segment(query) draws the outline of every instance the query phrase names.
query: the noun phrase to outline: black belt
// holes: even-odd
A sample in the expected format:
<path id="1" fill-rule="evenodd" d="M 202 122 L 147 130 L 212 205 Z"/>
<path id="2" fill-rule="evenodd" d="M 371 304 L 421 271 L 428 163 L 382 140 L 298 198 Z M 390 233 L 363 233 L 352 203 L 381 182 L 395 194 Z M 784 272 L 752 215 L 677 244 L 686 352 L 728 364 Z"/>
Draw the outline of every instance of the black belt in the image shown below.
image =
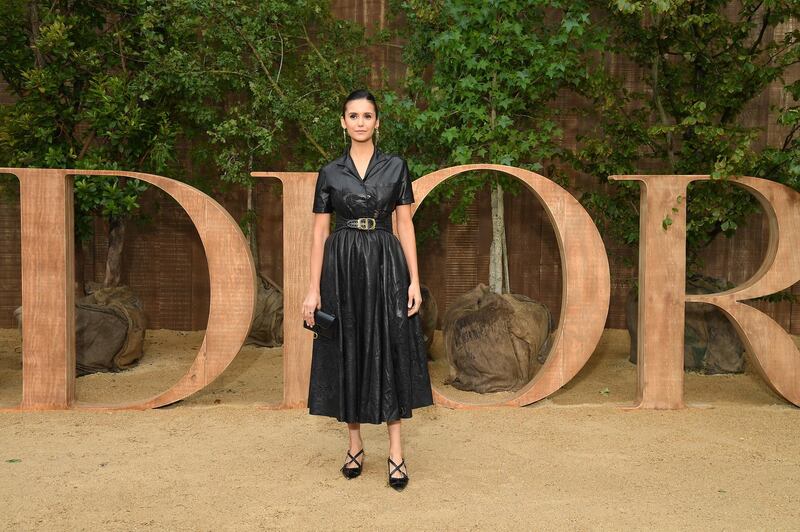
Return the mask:
<path id="1" fill-rule="evenodd" d="M 392 232 L 392 225 L 391 216 L 387 216 L 382 218 L 362 218 L 348 219 L 343 217 L 337 216 L 334 232 L 345 228 L 350 228 L 368 231 L 379 229 Z"/>

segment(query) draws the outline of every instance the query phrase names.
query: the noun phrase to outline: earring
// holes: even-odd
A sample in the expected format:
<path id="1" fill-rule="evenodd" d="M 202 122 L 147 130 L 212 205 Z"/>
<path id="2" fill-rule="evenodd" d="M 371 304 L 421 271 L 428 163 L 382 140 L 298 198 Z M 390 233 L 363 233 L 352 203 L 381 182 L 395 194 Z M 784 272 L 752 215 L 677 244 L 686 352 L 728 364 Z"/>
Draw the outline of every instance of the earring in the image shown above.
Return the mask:
<path id="1" fill-rule="evenodd" d="M 375 128 L 375 147 L 377 148 L 379 140 L 379 128 Z"/>
<path id="2" fill-rule="evenodd" d="M 343 142 L 345 149 L 347 146 L 347 139 L 346 128 L 342 128 L 343 136 Z"/>

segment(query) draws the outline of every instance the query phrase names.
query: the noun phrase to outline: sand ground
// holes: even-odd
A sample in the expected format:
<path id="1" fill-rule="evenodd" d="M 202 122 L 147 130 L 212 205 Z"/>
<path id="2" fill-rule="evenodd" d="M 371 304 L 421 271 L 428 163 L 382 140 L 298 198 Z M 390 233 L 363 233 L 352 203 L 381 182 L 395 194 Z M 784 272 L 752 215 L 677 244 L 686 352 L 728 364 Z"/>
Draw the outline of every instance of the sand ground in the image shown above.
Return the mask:
<path id="1" fill-rule="evenodd" d="M 399 494 L 387 487 L 385 426 L 364 425 L 365 469 L 360 478 L 348 481 L 338 473 L 346 448 L 344 427 L 332 419 L 306 415 L 306 410 L 264 411 L 254 405 L 281 400 L 281 350 L 246 346 L 225 373 L 205 390 L 173 406 L 152 411 L 97 413 L 65 412 L 0 414 L 0 527 L 4 530 L 232 530 L 255 529 L 342 530 L 346 529 L 439 530 L 627 529 L 800 530 L 800 410 L 777 398 L 757 375 L 717 376 L 686 375 L 686 399 L 692 407 L 677 411 L 635 411 L 622 408 L 635 397 L 635 367 L 627 362 L 628 334 L 609 329 L 588 364 L 575 379 L 550 398 L 528 407 L 454 411 L 436 406 L 419 409 L 403 424 L 405 450 L 411 483 Z M 203 335 L 197 332 L 148 331 L 145 357 L 137 368 L 121 374 L 100 374 L 78 378 L 77 393 L 81 401 L 121 402 L 148 397 L 169 387 L 188 368 Z M 14 405 L 21 395 L 20 336 L 16 330 L 0 330 L 0 404 Z M 432 380 L 449 395 L 473 396 L 441 385 L 446 369 L 441 360 L 432 363 Z M 441 352 L 439 337 L 433 353 Z"/>

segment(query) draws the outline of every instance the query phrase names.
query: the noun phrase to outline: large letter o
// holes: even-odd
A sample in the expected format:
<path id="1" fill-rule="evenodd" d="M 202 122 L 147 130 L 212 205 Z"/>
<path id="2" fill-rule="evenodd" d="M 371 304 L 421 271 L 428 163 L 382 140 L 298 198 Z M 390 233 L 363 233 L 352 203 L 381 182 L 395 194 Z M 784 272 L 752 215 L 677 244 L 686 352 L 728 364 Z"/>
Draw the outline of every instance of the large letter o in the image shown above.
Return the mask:
<path id="1" fill-rule="evenodd" d="M 542 203 L 554 228 L 559 247 L 563 271 L 562 307 L 559 325 L 554 334 L 554 341 L 547 360 L 531 382 L 518 391 L 514 397 L 496 404 L 467 403 L 448 398 L 434 387 L 433 393 L 436 404 L 454 408 L 473 408 L 485 406 L 523 406 L 547 397 L 573 378 L 592 354 L 601 336 L 607 319 L 610 297 L 610 278 L 608 260 L 601 237 L 589 214 L 571 194 L 548 179 L 535 173 L 511 166 L 488 164 L 472 164 L 452 167 L 436 171 L 414 181 L 415 210 L 432 189 L 448 178 L 467 171 L 490 170 L 502 172 L 520 179 Z"/>

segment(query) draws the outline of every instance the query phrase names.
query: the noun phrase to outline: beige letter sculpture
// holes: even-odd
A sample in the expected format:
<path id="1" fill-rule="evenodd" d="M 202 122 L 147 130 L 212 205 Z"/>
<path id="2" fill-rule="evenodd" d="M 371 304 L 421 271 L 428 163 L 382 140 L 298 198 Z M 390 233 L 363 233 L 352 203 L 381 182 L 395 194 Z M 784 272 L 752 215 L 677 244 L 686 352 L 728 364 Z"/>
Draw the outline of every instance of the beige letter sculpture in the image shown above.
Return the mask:
<path id="1" fill-rule="evenodd" d="M 249 330 L 254 310 L 256 280 L 254 266 L 246 241 L 235 221 L 217 202 L 189 185 L 156 175 L 121 171 L 60 170 L 1 168 L 0 172 L 17 175 L 21 184 L 23 338 L 23 399 L 19 409 L 34 410 L 75 408 L 86 409 L 142 409 L 159 407 L 182 399 L 203 388 L 220 374 L 237 354 Z M 206 251 L 211 287 L 210 311 L 206 334 L 199 352 L 189 371 L 169 390 L 143 402 L 121 405 L 95 405 L 75 403 L 74 280 L 74 250 L 72 184 L 70 176 L 75 174 L 125 176 L 146 181 L 169 193 L 187 212 L 197 229 Z"/>
<path id="2" fill-rule="evenodd" d="M 564 274 L 561 317 L 549 357 L 534 379 L 513 397 L 500 404 L 510 406 L 522 406 L 547 397 L 566 383 L 583 367 L 599 341 L 606 321 L 610 296 L 610 281 L 608 261 L 603 242 L 589 215 L 571 194 L 546 178 L 526 170 L 502 165 L 474 164 L 443 169 L 424 176 L 413 183 L 416 208 L 433 188 L 448 178 L 466 171 L 493 170 L 507 173 L 523 181 L 543 204 L 554 227 L 559 244 Z M 278 173 L 259 172 L 251 174 L 256 177 L 277 177 L 284 184 L 284 305 L 286 309 L 300 309 L 308 279 L 311 238 L 309 230 L 313 215 L 310 208 L 316 173 Z M 279 407 L 290 408 L 306 406 L 310 373 L 311 335 L 304 330 L 299 318 L 285 321 L 284 347 L 284 401 Z M 434 388 L 434 399 L 439 404 L 454 408 L 470 408 L 490 405 L 466 403 L 448 398 Z"/>
<path id="3" fill-rule="evenodd" d="M 603 242 L 597 229 L 588 213 L 570 193 L 545 177 L 523 169 L 503 165 L 485 164 L 469 164 L 443 169 L 424 176 L 413 183 L 416 208 L 433 188 L 448 178 L 467 171 L 492 170 L 508 174 L 521 180 L 542 203 L 553 226 L 559 246 L 563 274 L 561 315 L 548 358 L 531 382 L 518 391 L 513 397 L 495 406 L 524 406 L 549 396 L 573 378 L 589 359 L 600 339 L 606 322 L 610 299 L 610 277 L 608 260 Z M 448 398 L 434 388 L 433 393 L 437 403 L 453 408 L 473 408 L 487 405 L 462 402 Z"/>
<path id="4" fill-rule="evenodd" d="M 310 261 L 310 252 L 312 237 L 310 230 L 314 216 L 311 209 L 317 173 L 303 172 L 252 172 L 253 177 L 274 177 L 281 181 L 283 188 L 283 272 L 284 335 L 283 352 L 283 401 L 279 404 L 267 405 L 267 408 L 301 408 L 307 405 L 310 376 L 312 345 L 312 336 L 302 325 L 300 310 L 309 283 Z"/>
<path id="5" fill-rule="evenodd" d="M 742 177 L 732 180 L 756 196 L 763 208 L 770 224 L 769 244 L 765 260 L 756 273 L 741 286 L 716 294 L 685 296 L 685 278 L 686 186 L 692 181 L 707 180 L 710 176 L 679 176 L 628 175 L 610 177 L 616 180 L 641 181 L 640 247 L 639 252 L 638 407 L 673 409 L 683 407 L 684 305 L 686 301 L 710 303 L 720 308 L 731 320 L 744 343 L 751 360 L 774 390 L 793 404 L 800 406 L 800 352 L 789 335 L 772 318 L 740 301 L 774 293 L 789 287 L 800 279 L 800 194 L 782 184 L 758 178 Z M 667 215 L 673 220 L 666 230 L 661 223 Z"/>
<path id="6" fill-rule="evenodd" d="M 162 406 L 189 396 L 215 379 L 237 354 L 249 330 L 255 302 L 255 270 L 247 244 L 235 221 L 218 203 L 188 185 L 159 176 L 134 172 L 31 169 L 0 169 L 19 177 L 21 186 L 23 309 L 23 399 L 18 409 L 141 409 Z M 73 207 L 71 174 L 127 176 L 149 182 L 167 192 L 186 210 L 198 230 L 208 258 L 211 287 L 210 313 L 205 339 L 189 372 L 169 390 L 147 401 L 123 405 L 89 405 L 75 402 Z M 612 176 L 620 180 L 636 180 L 642 182 L 640 258 L 638 408 L 674 408 L 683 407 L 683 338 L 685 301 L 706 302 L 718 306 L 730 317 L 744 342 L 753 362 L 777 393 L 800 406 L 800 353 L 791 338 L 769 317 L 740 301 L 786 289 L 800 278 L 800 194 L 778 183 L 747 177 L 734 180 L 758 197 L 770 221 L 770 239 L 766 260 L 754 276 L 740 287 L 717 294 L 685 296 L 685 201 L 687 184 L 709 176 Z M 531 382 L 501 405 L 520 406 L 540 400 L 564 385 L 583 367 L 600 339 L 607 315 L 610 292 L 609 266 L 602 241 L 588 214 L 571 194 L 540 175 L 518 168 L 486 163 L 441 169 L 413 182 L 417 206 L 437 184 L 464 171 L 495 170 L 517 177 L 540 199 L 553 225 L 558 240 L 564 274 L 561 316 L 549 358 Z M 255 177 L 278 177 L 284 184 L 284 307 L 299 309 L 307 282 L 310 255 L 310 201 L 317 173 L 259 173 Z M 278 407 L 293 408 L 306 406 L 311 353 L 311 336 L 305 333 L 299 319 L 286 321 L 284 340 L 284 400 Z M 436 403 L 455 408 L 489 406 L 456 401 L 433 389 Z M 666 230 L 661 223 L 667 215 L 673 220 Z"/>

